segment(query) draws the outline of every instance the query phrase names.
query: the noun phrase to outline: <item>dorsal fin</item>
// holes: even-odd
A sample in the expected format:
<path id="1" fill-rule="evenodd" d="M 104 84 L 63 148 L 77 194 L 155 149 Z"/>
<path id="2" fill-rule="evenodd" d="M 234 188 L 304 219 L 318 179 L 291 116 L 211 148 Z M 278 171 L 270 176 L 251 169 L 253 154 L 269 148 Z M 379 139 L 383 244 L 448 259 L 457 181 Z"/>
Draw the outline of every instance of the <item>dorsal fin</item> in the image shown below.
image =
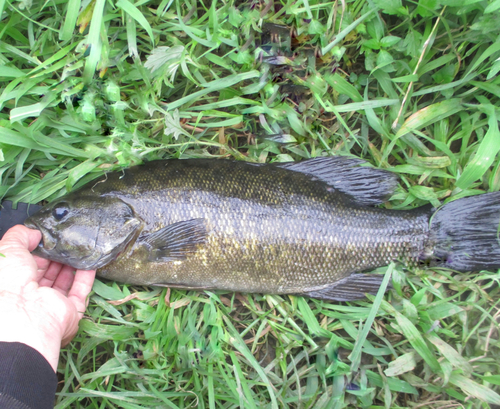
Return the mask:
<path id="1" fill-rule="evenodd" d="M 335 157 L 321 157 L 310 159 L 300 162 L 280 163 L 277 166 L 293 171 L 307 174 L 319 179 L 338 190 L 354 198 L 357 203 L 365 205 L 377 205 L 382 203 L 390 198 L 398 184 L 398 176 L 388 171 L 367 166 L 362 166 L 368 163 L 360 159 L 339 156 Z"/>

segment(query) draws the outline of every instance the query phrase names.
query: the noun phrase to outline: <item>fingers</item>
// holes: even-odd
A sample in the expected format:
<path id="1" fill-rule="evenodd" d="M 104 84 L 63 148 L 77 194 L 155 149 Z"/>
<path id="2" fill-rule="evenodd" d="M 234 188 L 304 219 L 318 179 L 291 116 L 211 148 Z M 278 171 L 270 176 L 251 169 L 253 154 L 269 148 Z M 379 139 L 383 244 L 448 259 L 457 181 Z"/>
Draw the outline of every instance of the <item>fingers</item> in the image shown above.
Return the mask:
<path id="1" fill-rule="evenodd" d="M 63 266 L 61 263 L 51 261 L 37 256 L 33 256 L 38 268 L 34 280 L 37 281 L 40 286 L 45 287 L 52 287 L 52 286 Z"/>
<path id="2" fill-rule="evenodd" d="M 41 276 L 45 275 L 45 273 L 50 265 L 53 263 L 51 260 L 45 259 L 35 255 L 33 257 L 35 260 L 37 264 L 39 272 L 41 273 Z"/>
<path id="3" fill-rule="evenodd" d="M 39 269 L 38 271 L 40 274 L 39 285 L 45 287 L 52 287 L 57 279 L 60 273 L 63 268 L 63 264 L 56 262 L 52 262 L 47 260 L 35 258 L 37 261 Z M 75 270 L 71 269 L 71 273 Z M 42 262 L 38 262 L 39 259 Z"/>
<path id="4" fill-rule="evenodd" d="M 73 316 L 75 320 L 72 325 L 68 326 L 69 330 L 64 336 L 61 342 L 62 347 L 63 346 L 67 345 L 73 338 L 76 334 L 78 329 L 78 322 L 83 316 L 87 303 L 87 298 L 92 288 L 96 274 L 96 270 L 85 271 L 87 270 L 77 270 L 70 290 L 68 294 L 68 300 L 76 307 L 76 315 Z"/>
<path id="5" fill-rule="evenodd" d="M 93 284 L 95 276 L 95 271 L 90 271 L 78 270 L 78 272 L 87 273 L 74 275 L 75 269 L 69 266 L 55 262 L 43 263 L 43 258 L 42 261 L 39 265 L 40 269 L 39 271 L 43 271 L 43 275 L 38 282 L 41 287 L 50 287 L 56 290 L 65 296 L 69 296 L 69 291 L 75 282 L 77 286 L 81 286 L 81 281 L 86 286 L 89 281 L 90 288 L 84 288 L 79 290 L 75 289 L 75 294 L 77 295 L 84 291 L 86 291 L 84 298 L 88 295 Z"/>
<path id="6" fill-rule="evenodd" d="M 61 348 L 63 348 L 68 345 L 75 336 L 77 332 L 78 328 L 77 326 L 76 329 L 69 334 L 64 337 L 61 341 Z"/>
<path id="7" fill-rule="evenodd" d="M 29 229 L 22 225 L 16 225 L 7 231 L 3 237 L 1 241 L 3 247 L 12 248 L 10 247 L 28 249 L 31 253 L 38 245 L 41 239 L 41 231 Z"/>
<path id="8" fill-rule="evenodd" d="M 85 271 L 87 270 L 77 270 L 74 279 L 72 286 L 68 294 L 68 298 L 75 306 L 79 314 L 80 319 L 81 318 L 86 308 L 87 298 L 92 288 L 96 274 L 96 270 Z"/>
<path id="9" fill-rule="evenodd" d="M 65 296 L 67 296 L 69 291 L 73 284 L 75 276 L 74 273 L 74 268 L 67 266 L 62 266 L 59 270 L 58 274 L 52 282 L 52 288 L 59 292 Z M 50 279 L 47 279 L 47 282 L 50 283 Z"/>
<path id="10" fill-rule="evenodd" d="M 29 242 L 28 249 L 30 252 L 34 250 L 39 244 L 42 238 L 41 232 L 38 230 L 30 229 L 24 226 L 19 225 L 28 231 L 28 238 Z"/>

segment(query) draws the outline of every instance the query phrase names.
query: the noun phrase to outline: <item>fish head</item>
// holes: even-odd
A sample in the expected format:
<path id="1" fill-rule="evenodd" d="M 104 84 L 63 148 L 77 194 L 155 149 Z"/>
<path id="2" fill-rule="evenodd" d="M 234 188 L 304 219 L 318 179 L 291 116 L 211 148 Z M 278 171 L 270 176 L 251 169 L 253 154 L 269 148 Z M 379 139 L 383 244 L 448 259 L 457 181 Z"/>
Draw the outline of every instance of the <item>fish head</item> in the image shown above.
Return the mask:
<path id="1" fill-rule="evenodd" d="M 135 213 L 132 207 L 117 197 L 91 197 L 81 196 L 75 197 L 68 195 L 44 207 L 25 221 L 27 227 L 40 230 L 42 234 L 42 239 L 38 247 L 34 250 L 33 254 L 47 259 L 69 265 L 74 268 L 88 270 L 101 268 L 117 258 L 138 236 L 143 227 L 143 222 Z"/>

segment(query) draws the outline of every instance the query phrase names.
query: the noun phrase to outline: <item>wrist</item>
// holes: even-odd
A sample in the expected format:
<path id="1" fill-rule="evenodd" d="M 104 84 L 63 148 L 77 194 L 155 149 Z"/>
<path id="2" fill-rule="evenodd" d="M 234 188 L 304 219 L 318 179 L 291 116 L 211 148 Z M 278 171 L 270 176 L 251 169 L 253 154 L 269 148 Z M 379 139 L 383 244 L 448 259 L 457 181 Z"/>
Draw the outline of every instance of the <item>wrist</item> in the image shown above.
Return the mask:
<path id="1" fill-rule="evenodd" d="M 7 331 L 10 333 L 0 335 L 0 342 L 17 342 L 22 343 L 34 349 L 42 355 L 53 369 L 56 374 L 59 356 L 60 347 L 54 347 L 53 343 L 51 343 L 49 339 L 38 333 L 34 332 L 15 331 Z M 0 320 L 0 325 L 5 329 L 3 320 Z"/>
<path id="2" fill-rule="evenodd" d="M 0 407 L 4 408 L 29 408 L 48 409 L 54 407 L 54 396 L 57 386 L 57 376 L 45 358 L 37 351 L 23 343 L 13 342 L 0 342 Z"/>
<path id="3" fill-rule="evenodd" d="M 2 328 L 0 335 L 0 341 L 7 342 L 19 342 L 29 346 L 39 352 L 47 361 L 56 373 L 60 349 L 60 342 L 54 342 L 61 337 L 57 328 L 47 328 L 47 317 L 34 313 L 33 309 L 19 304 L 19 297 L 14 294 L 0 291 L 0 311 L 2 311 L 0 318 L 0 328 Z M 34 326 L 34 322 L 39 323 Z"/>

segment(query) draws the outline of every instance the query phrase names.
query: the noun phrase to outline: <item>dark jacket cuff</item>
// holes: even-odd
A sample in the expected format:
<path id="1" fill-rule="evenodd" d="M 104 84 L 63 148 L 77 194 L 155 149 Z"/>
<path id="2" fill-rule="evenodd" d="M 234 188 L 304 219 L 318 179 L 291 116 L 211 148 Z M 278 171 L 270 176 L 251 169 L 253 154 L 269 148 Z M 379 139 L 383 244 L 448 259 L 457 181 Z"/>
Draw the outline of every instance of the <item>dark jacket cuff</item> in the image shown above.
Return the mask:
<path id="1" fill-rule="evenodd" d="M 55 395 L 57 384 L 57 377 L 52 368 L 45 358 L 36 350 L 24 344 L 16 342 L 0 342 L 0 408 L 27 409 L 51 409 L 54 407 Z"/>

